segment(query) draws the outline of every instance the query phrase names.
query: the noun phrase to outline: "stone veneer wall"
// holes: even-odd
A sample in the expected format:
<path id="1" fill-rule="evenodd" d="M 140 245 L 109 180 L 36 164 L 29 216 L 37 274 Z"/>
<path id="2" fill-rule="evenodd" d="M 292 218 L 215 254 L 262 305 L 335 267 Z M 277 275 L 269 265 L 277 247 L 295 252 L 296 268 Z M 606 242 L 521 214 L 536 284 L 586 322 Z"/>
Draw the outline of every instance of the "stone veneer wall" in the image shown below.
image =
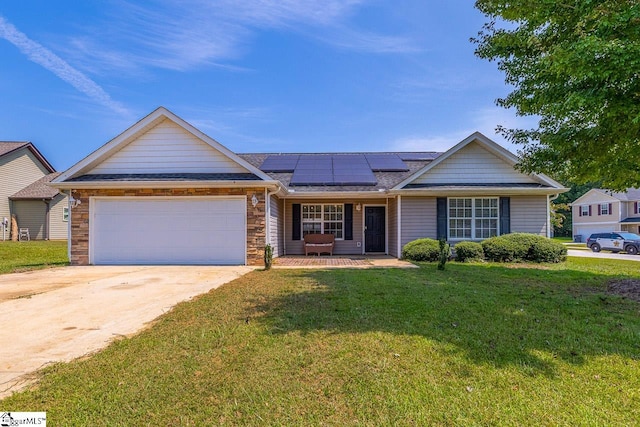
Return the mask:
<path id="1" fill-rule="evenodd" d="M 184 189 L 91 189 L 73 190 L 73 197 L 82 203 L 71 209 L 71 255 L 70 264 L 75 265 L 89 265 L 89 224 L 90 220 L 89 207 L 89 198 L 97 196 L 102 197 L 121 197 L 134 196 L 138 197 L 153 196 L 169 196 L 173 197 L 188 196 L 231 196 L 246 195 L 247 199 L 247 245 L 247 265 L 261 265 L 263 261 L 263 254 L 266 234 L 264 188 L 192 188 Z M 251 203 L 251 197 L 255 194 L 260 202 L 254 208 Z"/>

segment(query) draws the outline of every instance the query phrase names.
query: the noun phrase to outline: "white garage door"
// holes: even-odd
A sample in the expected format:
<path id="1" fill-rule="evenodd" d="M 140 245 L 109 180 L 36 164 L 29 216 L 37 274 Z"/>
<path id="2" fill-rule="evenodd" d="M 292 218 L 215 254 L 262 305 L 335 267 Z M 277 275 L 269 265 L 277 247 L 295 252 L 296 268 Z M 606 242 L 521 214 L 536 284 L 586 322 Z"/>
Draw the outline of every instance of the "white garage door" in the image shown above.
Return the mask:
<path id="1" fill-rule="evenodd" d="M 582 242 L 586 242 L 586 240 L 591 234 L 598 233 L 614 232 L 617 228 L 616 225 L 608 225 L 596 226 L 590 225 L 592 226 L 576 226 L 576 235 L 582 235 Z"/>
<path id="2" fill-rule="evenodd" d="M 138 198 L 109 198 L 92 200 L 92 212 L 90 236 L 91 260 L 93 264 L 221 264 L 232 265 L 245 264 L 246 244 L 246 198 Z"/>

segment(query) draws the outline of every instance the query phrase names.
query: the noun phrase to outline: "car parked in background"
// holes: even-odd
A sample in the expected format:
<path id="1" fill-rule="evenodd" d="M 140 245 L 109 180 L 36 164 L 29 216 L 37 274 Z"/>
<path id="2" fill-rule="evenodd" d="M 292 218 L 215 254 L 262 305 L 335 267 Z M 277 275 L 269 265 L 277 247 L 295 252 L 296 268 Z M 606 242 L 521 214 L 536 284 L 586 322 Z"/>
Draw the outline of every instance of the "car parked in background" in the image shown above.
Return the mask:
<path id="1" fill-rule="evenodd" d="M 615 253 L 622 251 L 624 251 L 629 254 L 638 254 L 640 250 L 640 235 L 634 233 L 624 232 L 614 232 L 612 233 L 594 233 L 588 238 L 586 244 L 593 252 L 599 252 L 602 250 L 609 250 Z"/>

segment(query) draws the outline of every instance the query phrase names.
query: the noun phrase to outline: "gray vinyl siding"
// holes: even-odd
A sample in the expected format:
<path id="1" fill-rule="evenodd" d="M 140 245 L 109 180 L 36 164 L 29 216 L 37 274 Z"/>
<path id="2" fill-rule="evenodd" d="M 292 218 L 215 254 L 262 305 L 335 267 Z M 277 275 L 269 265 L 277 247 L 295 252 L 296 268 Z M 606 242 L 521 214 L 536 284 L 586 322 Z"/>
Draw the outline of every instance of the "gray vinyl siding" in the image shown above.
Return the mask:
<path id="1" fill-rule="evenodd" d="M 68 237 L 68 222 L 63 221 L 63 208 L 68 206 L 68 201 L 66 195 L 60 194 L 53 198 L 50 204 L 49 225 L 50 223 L 49 239 L 54 240 L 66 240 Z"/>
<path id="2" fill-rule="evenodd" d="M 386 206 L 386 198 L 381 199 L 351 199 L 345 200 L 333 199 L 320 201 L 288 199 L 285 202 L 285 214 L 284 235 L 286 242 L 286 255 L 299 255 L 304 254 L 303 240 L 296 241 L 292 240 L 292 204 L 296 203 L 305 204 L 342 204 L 351 203 L 354 205 L 353 214 L 353 240 L 335 240 L 334 255 L 359 255 L 363 253 L 364 241 L 364 229 L 363 225 L 364 209 L 364 205 L 373 205 Z M 362 209 L 359 213 L 356 209 L 356 204 L 361 204 Z"/>
<path id="3" fill-rule="evenodd" d="M 537 234 L 546 236 L 547 228 L 547 196 L 511 196 L 511 232 L 521 232 Z"/>
<path id="4" fill-rule="evenodd" d="M 10 218 L 11 212 L 11 205 L 8 198 L 15 193 L 49 173 L 49 172 L 32 153 L 29 149 L 25 147 L 3 156 L 0 160 L 0 220 L 4 217 Z"/>
<path id="5" fill-rule="evenodd" d="M 397 218 L 398 220 L 397 211 L 397 199 L 388 199 L 388 206 L 387 213 L 388 219 L 387 223 L 388 225 L 388 243 L 389 255 L 399 257 L 397 239 L 397 234 L 398 227 Z"/>
<path id="6" fill-rule="evenodd" d="M 436 197 L 415 197 L 401 196 L 401 237 L 400 252 L 403 246 L 409 242 L 419 238 L 437 238 L 436 201 Z"/>
<path id="7" fill-rule="evenodd" d="M 284 254 L 283 241 L 284 237 L 282 231 L 283 218 L 282 216 L 284 204 L 283 200 L 279 199 L 275 196 L 271 196 L 270 203 L 270 216 L 269 220 L 270 232 L 270 243 L 272 247 L 274 257 L 282 256 Z"/>
<path id="8" fill-rule="evenodd" d="M 40 240 L 45 238 L 45 230 L 46 204 L 42 201 L 21 200 L 13 202 L 13 206 L 14 212 L 17 218 L 18 228 L 25 228 L 29 229 L 30 236 L 31 240 Z"/>

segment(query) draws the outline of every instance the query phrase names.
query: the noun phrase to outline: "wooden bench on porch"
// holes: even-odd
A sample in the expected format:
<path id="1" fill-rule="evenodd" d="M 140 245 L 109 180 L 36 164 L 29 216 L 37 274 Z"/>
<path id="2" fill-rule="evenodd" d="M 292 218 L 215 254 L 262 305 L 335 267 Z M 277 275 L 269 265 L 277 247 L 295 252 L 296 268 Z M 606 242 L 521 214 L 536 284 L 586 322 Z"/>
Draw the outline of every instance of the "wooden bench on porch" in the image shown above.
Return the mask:
<path id="1" fill-rule="evenodd" d="M 332 234 L 307 234 L 304 238 L 305 255 L 316 253 L 319 255 L 322 253 L 327 253 L 332 256 L 335 242 L 335 236 Z"/>

